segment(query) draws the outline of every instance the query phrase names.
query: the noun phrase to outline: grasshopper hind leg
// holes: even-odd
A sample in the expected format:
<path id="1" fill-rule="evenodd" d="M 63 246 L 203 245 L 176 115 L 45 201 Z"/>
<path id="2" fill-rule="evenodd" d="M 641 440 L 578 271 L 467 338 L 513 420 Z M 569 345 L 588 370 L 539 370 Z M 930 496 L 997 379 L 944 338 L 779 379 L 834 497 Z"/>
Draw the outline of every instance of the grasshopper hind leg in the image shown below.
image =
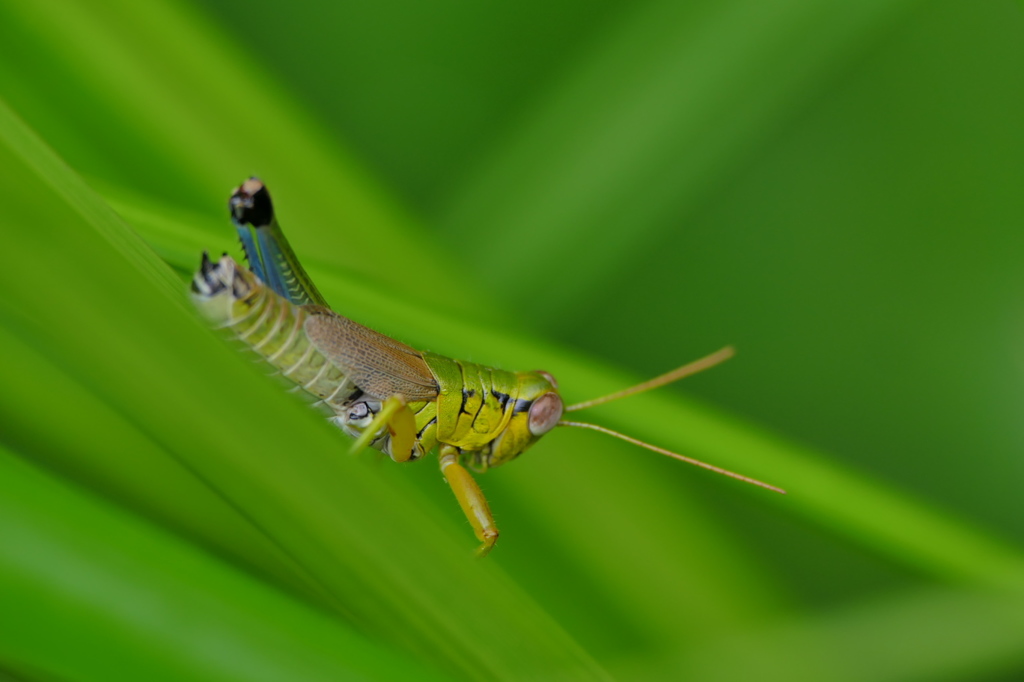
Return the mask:
<path id="1" fill-rule="evenodd" d="M 302 266 L 286 238 L 276 218 L 269 192 L 258 178 L 250 178 L 235 190 L 229 202 L 230 212 L 251 270 L 276 293 L 296 305 L 326 305 L 326 301 Z"/>

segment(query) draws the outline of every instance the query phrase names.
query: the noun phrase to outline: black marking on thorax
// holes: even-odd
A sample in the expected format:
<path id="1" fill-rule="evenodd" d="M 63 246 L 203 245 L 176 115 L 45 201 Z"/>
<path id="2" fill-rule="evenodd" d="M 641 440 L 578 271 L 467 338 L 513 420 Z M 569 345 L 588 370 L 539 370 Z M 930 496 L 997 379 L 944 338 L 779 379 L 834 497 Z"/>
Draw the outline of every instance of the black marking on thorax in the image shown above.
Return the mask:
<path id="1" fill-rule="evenodd" d="M 501 407 L 502 412 L 504 412 L 506 408 L 508 402 L 510 398 L 509 394 L 499 392 L 492 389 L 491 392 L 492 396 L 498 401 Z"/>
<path id="2" fill-rule="evenodd" d="M 468 399 L 474 396 L 476 392 L 475 389 L 463 389 L 461 399 L 460 412 L 467 414 L 469 414 L 466 409 L 466 404 Z"/>
<path id="3" fill-rule="evenodd" d="M 425 431 L 432 425 L 437 424 L 437 417 L 435 416 L 422 427 L 417 434 L 417 440 L 421 439 Z"/>
<path id="4" fill-rule="evenodd" d="M 533 402 L 532 400 L 520 399 L 516 399 L 513 409 L 513 414 L 517 414 L 529 411 L 530 408 Z"/>

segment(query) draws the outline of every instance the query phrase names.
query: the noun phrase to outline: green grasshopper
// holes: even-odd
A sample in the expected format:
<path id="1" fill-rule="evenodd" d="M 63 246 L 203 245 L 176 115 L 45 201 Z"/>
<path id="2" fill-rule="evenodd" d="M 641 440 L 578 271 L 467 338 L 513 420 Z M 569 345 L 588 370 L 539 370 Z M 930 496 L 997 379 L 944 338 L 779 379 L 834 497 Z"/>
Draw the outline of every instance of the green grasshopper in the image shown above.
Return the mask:
<path id="1" fill-rule="evenodd" d="M 296 258 L 275 217 L 269 193 L 260 180 L 251 177 L 234 192 L 228 204 L 250 268 L 245 270 L 226 254 L 215 264 L 205 252 L 191 287 L 194 303 L 213 325 L 227 329 L 296 386 L 333 412 L 330 421 L 354 438 L 353 453 L 372 446 L 399 462 L 415 460 L 437 447 L 442 471 L 481 544 L 476 554 L 487 555 L 500 535 L 483 493 L 467 469 L 481 472 L 516 458 L 556 425 L 593 429 L 706 469 L 784 494 L 780 488 L 654 446 L 594 424 L 562 420 L 564 414 L 656 388 L 716 365 L 734 354 L 729 347 L 629 389 L 565 407 L 553 376 L 545 371 L 510 372 L 414 349 L 333 312 Z"/>

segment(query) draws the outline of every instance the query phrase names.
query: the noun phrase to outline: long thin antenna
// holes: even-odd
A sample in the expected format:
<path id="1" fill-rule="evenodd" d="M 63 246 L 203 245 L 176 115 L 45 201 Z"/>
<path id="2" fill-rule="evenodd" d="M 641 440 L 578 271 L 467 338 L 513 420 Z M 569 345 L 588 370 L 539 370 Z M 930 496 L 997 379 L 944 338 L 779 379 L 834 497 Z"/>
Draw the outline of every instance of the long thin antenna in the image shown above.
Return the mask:
<path id="1" fill-rule="evenodd" d="M 656 388 L 710 368 L 734 356 L 735 352 L 732 346 L 727 346 L 703 358 L 697 360 L 664 374 L 629 388 L 604 396 L 568 406 L 563 411 L 568 412 L 581 410 Z"/>
<path id="2" fill-rule="evenodd" d="M 558 421 L 557 426 L 563 426 L 585 428 L 601 432 L 631 443 L 641 447 L 714 472 L 782 494 L 786 494 L 785 490 L 750 477 L 744 476 L 674 452 L 657 447 L 626 435 L 601 426 L 589 423 L 568 421 Z"/>

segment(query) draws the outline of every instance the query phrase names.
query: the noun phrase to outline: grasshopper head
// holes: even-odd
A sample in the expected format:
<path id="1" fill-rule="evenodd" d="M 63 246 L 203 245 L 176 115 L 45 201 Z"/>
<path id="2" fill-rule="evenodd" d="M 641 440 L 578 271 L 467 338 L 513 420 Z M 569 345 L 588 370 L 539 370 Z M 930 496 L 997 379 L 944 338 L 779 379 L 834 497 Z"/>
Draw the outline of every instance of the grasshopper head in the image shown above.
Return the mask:
<path id="1" fill-rule="evenodd" d="M 519 388 L 519 394 L 514 406 L 512 416 L 506 428 L 492 443 L 486 466 L 497 466 L 513 459 L 526 450 L 541 437 L 557 425 L 563 413 L 564 405 L 558 391 L 557 381 L 548 373 L 543 371 L 517 373 Z"/>

